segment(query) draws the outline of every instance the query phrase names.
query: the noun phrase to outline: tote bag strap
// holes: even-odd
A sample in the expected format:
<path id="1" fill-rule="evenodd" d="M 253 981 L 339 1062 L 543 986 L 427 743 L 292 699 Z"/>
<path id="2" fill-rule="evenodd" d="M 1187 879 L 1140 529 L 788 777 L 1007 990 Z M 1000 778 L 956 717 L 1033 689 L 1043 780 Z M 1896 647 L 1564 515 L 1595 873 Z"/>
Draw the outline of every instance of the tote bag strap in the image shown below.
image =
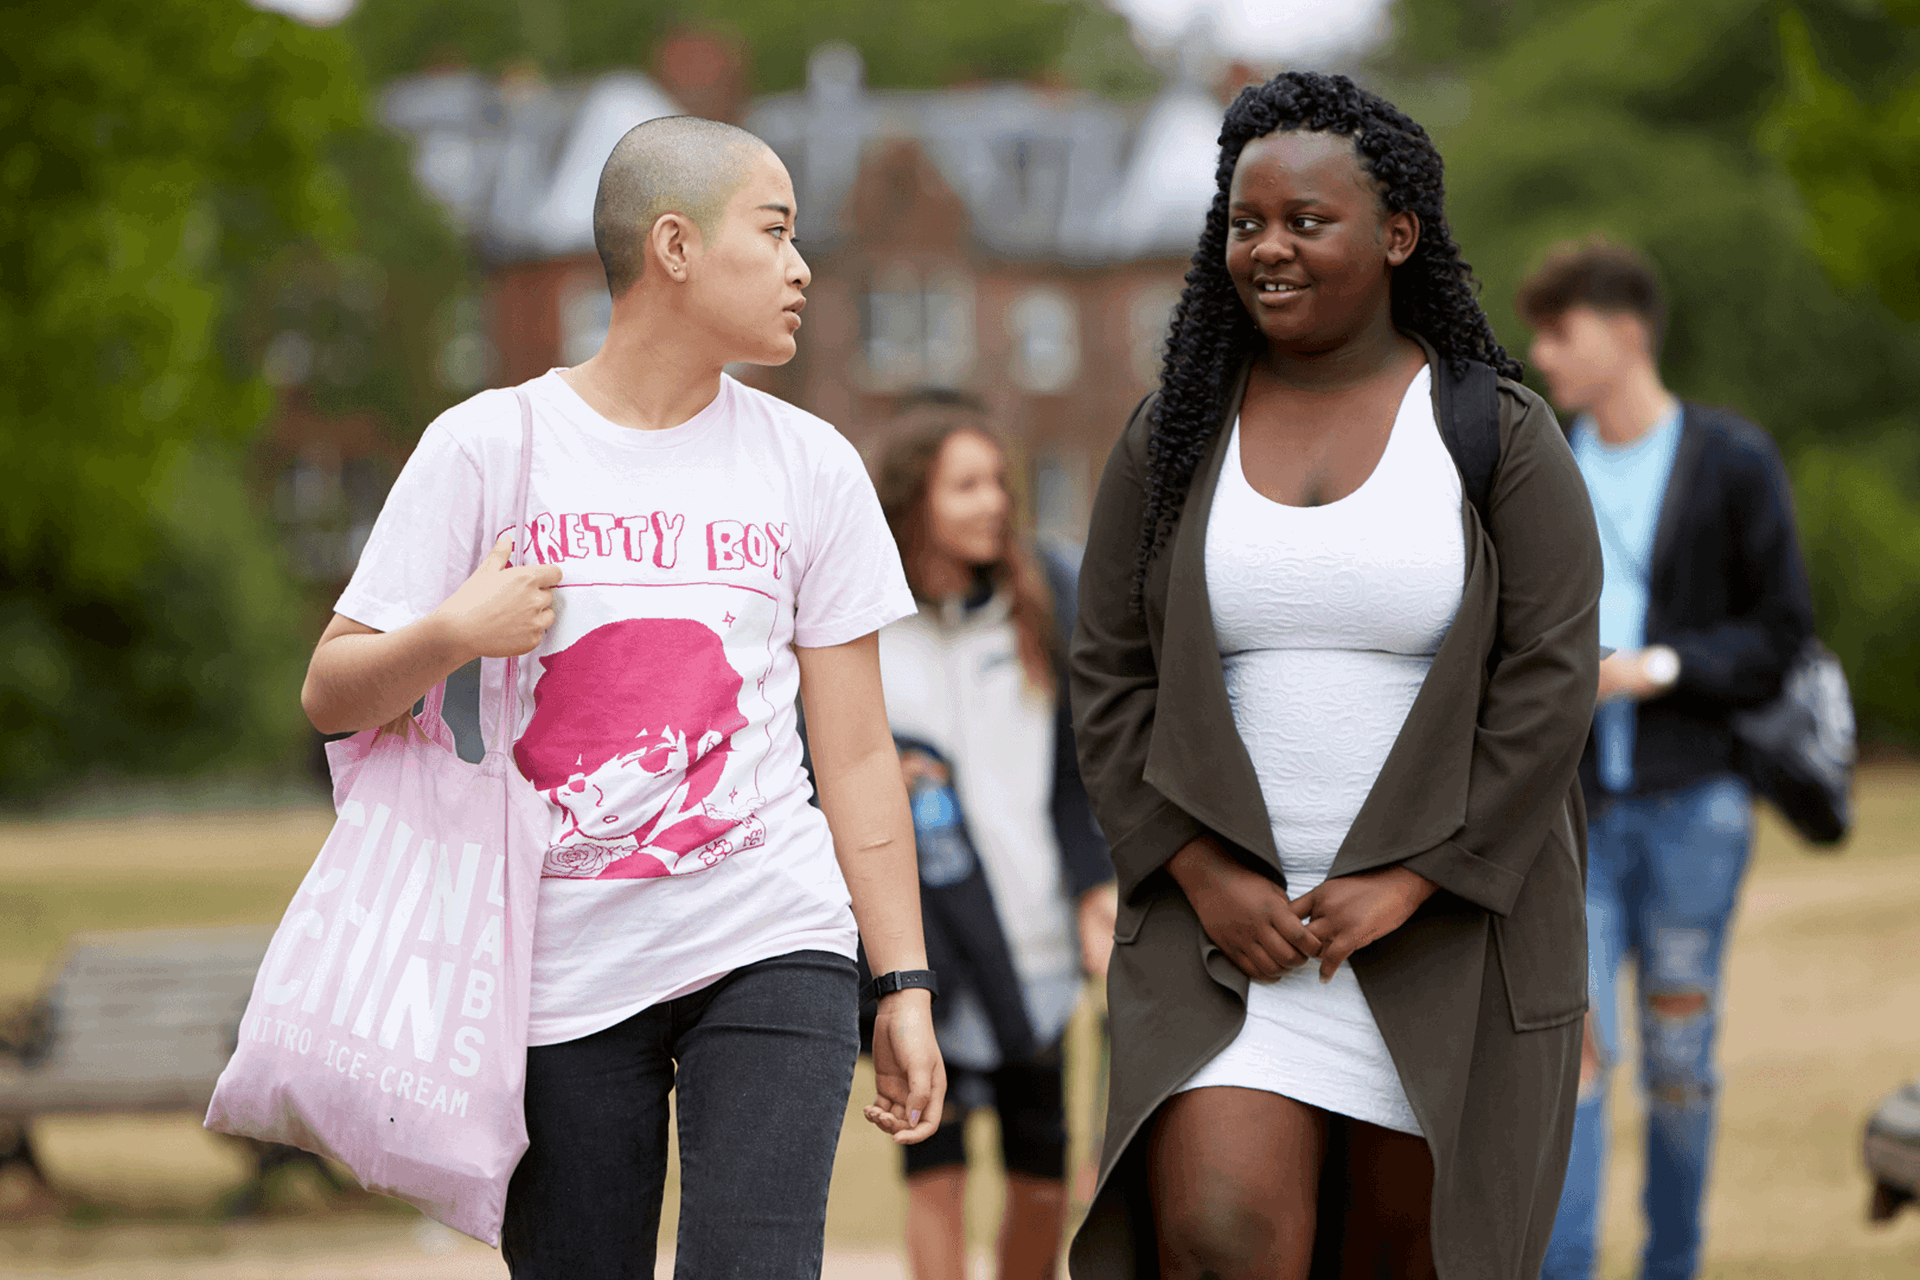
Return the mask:
<path id="1" fill-rule="evenodd" d="M 431 687 L 424 696 L 422 709 L 418 718 L 426 725 L 431 726 L 442 717 L 445 694 L 445 680 L 443 679 Z"/>
<path id="2" fill-rule="evenodd" d="M 532 538 L 527 510 L 529 500 L 533 426 L 531 401 L 524 388 L 515 387 L 515 395 L 519 405 L 521 433 L 517 477 L 511 510 L 516 521 L 513 551 L 509 559 L 509 565 L 527 563 L 527 542 Z M 508 751 L 515 722 L 514 715 L 519 703 L 517 676 L 519 658 L 509 657 L 504 662 L 501 703 L 492 750 L 504 753 Z"/>

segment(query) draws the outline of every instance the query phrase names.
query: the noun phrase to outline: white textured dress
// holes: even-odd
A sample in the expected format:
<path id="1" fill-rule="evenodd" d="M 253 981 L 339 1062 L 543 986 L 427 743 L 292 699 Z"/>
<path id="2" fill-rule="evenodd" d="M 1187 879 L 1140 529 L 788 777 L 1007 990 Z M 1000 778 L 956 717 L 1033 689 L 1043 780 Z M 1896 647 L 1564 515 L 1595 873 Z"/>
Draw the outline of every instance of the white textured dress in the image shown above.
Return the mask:
<path id="1" fill-rule="evenodd" d="M 1206 530 L 1206 582 L 1234 720 L 1256 770 L 1290 896 L 1296 898 L 1321 883 L 1394 743 L 1462 598 L 1465 564 L 1459 476 L 1439 434 L 1430 397 L 1430 374 L 1423 369 L 1406 390 L 1380 463 L 1357 491 L 1319 508 L 1274 503 L 1250 487 L 1241 464 L 1239 423 L 1235 422 Z M 1324 985 L 1315 962 L 1273 981 L 1251 983 L 1246 1022 L 1236 1038 L 1181 1088 L 1227 1085 L 1260 1089 L 1401 1132 L 1421 1132 L 1356 977 L 1346 964 Z"/>

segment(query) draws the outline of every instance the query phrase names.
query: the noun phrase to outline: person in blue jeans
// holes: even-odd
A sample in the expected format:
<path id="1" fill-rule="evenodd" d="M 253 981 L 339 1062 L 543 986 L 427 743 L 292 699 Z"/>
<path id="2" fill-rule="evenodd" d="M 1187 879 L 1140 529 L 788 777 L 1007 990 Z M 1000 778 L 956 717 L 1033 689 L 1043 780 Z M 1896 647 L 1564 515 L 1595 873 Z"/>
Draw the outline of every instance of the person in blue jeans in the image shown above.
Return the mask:
<path id="1" fill-rule="evenodd" d="M 1616 652 L 1602 661 L 1594 728 L 1580 769 L 1589 817 L 1587 893 L 1590 1008 L 1572 1153 L 1543 1273 L 1544 1280 L 1588 1280 L 1594 1273 L 1606 1151 L 1605 1097 L 1620 1042 L 1616 979 L 1624 962 L 1633 961 L 1648 1127 L 1643 1280 L 1686 1280 L 1699 1270 L 1718 1081 L 1714 1064 L 1724 946 L 1752 845 L 1752 796 L 1735 769 L 1731 716 L 1776 696 L 1792 659 L 1812 632 L 1812 609 L 1784 468 L 1766 432 L 1730 412 L 1680 401 L 1665 387 L 1657 367 L 1666 311 L 1657 274 L 1642 254 L 1595 239 L 1555 250 L 1521 288 L 1517 307 L 1535 331 L 1529 357 L 1572 424 L 1568 436 L 1592 499 L 1604 556 L 1599 640 Z"/>

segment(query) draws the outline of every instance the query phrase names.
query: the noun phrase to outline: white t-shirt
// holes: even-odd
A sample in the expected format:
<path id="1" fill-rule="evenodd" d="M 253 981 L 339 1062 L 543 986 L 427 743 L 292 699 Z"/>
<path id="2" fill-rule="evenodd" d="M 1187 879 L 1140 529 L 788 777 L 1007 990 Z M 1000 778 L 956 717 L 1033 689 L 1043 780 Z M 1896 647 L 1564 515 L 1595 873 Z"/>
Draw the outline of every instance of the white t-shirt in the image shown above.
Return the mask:
<path id="1" fill-rule="evenodd" d="M 558 1043 L 590 1034 L 749 963 L 806 948 L 854 955 L 856 930 L 824 817 L 811 804 L 795 722 L 799 674 L 793 646 L 826 647 L 857 639 L 915 610 L 893 541 L 856 450 L 826 422 L 724 376 L 714 401 L 683 425 L 655 432 L 624 428 L 597 415 L 555 371 L 525 384 L 535 412 L 528 517 L 515 542 L 565 573 L 555 593 L 556 621 L 537 650 L 520 660 L 514 755 L 523 775 L 550 799 L 551 837 L 544 857 L 534 947 L 530 1044 Z M 511 506 L 520 452 L 520 410 L 512 391 L 494 389 L 450 409 L 430 425 L 393 488 L 336 613 L 386 632 L 428 615 L 475 570 L 501 532 L 520 527 Z M 482 730 L 492 737 L 499 664 L 486 663 Z"/>

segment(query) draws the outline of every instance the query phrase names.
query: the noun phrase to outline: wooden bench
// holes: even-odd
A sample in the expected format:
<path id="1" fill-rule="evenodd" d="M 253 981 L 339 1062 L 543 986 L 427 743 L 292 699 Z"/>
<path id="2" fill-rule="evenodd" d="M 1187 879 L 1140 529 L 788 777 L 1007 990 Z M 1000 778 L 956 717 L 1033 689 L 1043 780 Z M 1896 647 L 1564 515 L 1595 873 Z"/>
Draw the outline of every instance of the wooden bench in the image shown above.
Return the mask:
<path id="1" fill-rule="evenodd" d="M 82 1113 L 191 1112 L 204 1115 L 216 1081 L 232 1053 L 256 972 L 273 933 L 270 927 L 236 926 L 74 934 L 52 984 L 17 1025 L 0 1055 L 0 1166 L 22 1162 L 44 1185 L 45 1176 L 31 1144 L 30 1121 L 39 1116 Z M 256 1143 L 254 1179 L 231 1199 L 229 1207 L 242 1213 L 257 1207 L 264 1175 L 283 1164 L 308 1161 L 336 1189 L 341 1185 L 323 1161 L 293 1149 Z"/>

